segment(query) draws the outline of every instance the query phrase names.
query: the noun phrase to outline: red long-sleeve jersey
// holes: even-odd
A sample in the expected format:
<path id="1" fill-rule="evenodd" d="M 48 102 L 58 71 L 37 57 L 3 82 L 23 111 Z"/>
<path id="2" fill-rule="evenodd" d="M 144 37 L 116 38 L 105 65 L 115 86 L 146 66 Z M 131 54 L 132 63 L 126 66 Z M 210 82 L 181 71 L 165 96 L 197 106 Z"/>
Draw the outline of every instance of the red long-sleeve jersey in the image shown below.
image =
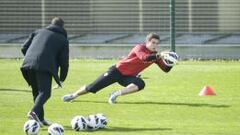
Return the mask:
<path id="1" fill-rule="evenodd" d="M 165 72 L 166 72 L 170 71 L 171 67 L 165 65 L 162 60 L 161 58 L 156 58 L 153 60 L 151 60 L 147 59 L 151 56 L 155 56 L 152 54 L 156 54 L 156 52 L 151 52 L 151 51 L 147 49 L 145 44 L 138 44 L 131 50 L 127 57 L 119 61 L 116 65 L 117 69 L 124 75 L 129 76 L 135 76 L 137 75 L 146 68 L 152 64 L 155 63 Z"/>

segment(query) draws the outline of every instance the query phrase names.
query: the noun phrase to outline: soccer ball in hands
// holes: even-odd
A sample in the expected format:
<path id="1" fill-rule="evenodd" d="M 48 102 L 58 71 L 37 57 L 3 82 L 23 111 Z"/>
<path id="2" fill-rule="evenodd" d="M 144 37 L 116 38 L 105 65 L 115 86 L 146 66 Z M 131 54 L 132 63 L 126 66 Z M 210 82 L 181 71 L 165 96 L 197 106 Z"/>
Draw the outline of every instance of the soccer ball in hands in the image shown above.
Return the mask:
<path id="1" fill-rule="evenodd" d="M 87 129 L 87 121 L 85 117 L 81 116 L 75 116 L 71 121 L 72 130 L 73 128 L 75 131 L 79 131 Z"/>
<path id="2" fill-rule="evenodd" d="M 40 125 L 37 121 L 33 120 L 27 120 L 29 121 L 25 122 L 24 126 L 23 129 L 24 127 L 24 132 L 28 135 L 38 135 L 40 129 Z"/>
<path id="3" fill-rule="evenodd" d="M 64 135 L 64 129 L 62 125 L 55 123 L 53 124 L 50 126 L 49 126 L 48 130 L 48 134 L 51 135 Z"/>
<path id="4" fill-rule="evenodd" d="M 161 56 L 165 65 L 169 66 L 173 67 L 172 66 L 176 65 L 177 61 L 178 63 L 179 55 L 178 57 L 177 53 L 171 51 L 169 52 L 161 52 Z"/>

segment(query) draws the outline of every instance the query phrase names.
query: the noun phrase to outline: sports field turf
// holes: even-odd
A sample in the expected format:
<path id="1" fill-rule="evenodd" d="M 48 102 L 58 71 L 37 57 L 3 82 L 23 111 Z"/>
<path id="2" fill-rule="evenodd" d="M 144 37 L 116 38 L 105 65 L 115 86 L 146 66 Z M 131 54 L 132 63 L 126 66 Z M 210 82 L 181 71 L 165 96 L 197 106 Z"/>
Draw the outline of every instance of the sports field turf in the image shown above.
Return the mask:
<path id="1" fill-rule="evenodd" d="M 171 72 L 166 74 L 159 70 L 157 66 L 153 65 L 142 74 L 142 78 L 145 80 L 146 86 L 144 90 L 138 93 L 118 98 L 118 103 L 114 105 L 107 104 L 108 95 L 111 91 L 121 89 L 120 85 L 116 84 L 106 88 L 95 95 L 91 94 L 81 97 L 71 103 L 65 103 L 60 100 L 61 96 L 77 89 L 82 85 L 91 82 L 108 68 L 116 62 L 116 60 L 71 60 L 69 75 L 62 89 L 52 91 L 52 97 L 47 103 L 45 107 L 45 115 L 48 120 L 62 124 L 65 129 L 65 135 L 120 135 L 124 134 L 133 135 L 240 135 L 240 61 L 192 61 L 180 62 Z M 26 120 L 26 114 L 32 106 L 32 98 L 30 89 L 26 84 L 21 75 L 19 68 L 23 60 L 0 60 L 0 135 L 19 135 L 23 134 L 23 125 Z M 102 113 L 106 115 L 109 121 L 106 129 L 90 132 L 76 132 L 71 129 L 70 124 L 71 119 L 76 115 L 87 115 L 96 113 Z M 197 96 L 198 94 L 205 84 L 212 87 L 218 96 L 204 97 Z M 40 135 L 47 135 L 47 128 L 45 127 L 40 130 Z"/>

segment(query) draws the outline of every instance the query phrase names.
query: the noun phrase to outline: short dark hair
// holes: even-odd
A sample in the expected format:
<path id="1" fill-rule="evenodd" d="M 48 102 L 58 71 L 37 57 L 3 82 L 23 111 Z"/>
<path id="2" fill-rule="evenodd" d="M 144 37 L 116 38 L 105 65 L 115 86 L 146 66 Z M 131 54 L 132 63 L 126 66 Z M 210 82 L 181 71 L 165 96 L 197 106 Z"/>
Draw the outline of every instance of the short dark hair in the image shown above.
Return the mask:
<path id="1" fill-rule="evenodd" d="M 158 34 L 154 33 L 149 33 L 146 37 L 146 41 L 149 41 L 154 38 L 155 39 L 161 40 L 160 39 L 160 38 Z"/>
<path id="2" fill-rule="evenodd" d="M 64 22 L 62 18 L 58 17 L 54 17 L 51 22 L 51 24 L 56 25 L 62 27 L 64 27 Z"/>

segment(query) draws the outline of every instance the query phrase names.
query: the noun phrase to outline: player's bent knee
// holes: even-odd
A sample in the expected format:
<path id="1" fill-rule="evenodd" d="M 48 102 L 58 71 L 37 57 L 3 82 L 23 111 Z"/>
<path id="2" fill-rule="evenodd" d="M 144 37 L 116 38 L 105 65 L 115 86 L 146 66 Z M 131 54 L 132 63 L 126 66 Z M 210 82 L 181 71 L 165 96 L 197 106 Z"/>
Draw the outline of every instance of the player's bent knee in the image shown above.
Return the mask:
<path id="1" fill-rule="evenodd" d="M 138 89 L 139 91 L 144 89 L 145 85 L 145 82 L 143 80 L 139 80 L 136 85 L 138 86 Z"/>
<path id="2" fill-rule="evenodd" d="M 51 93 L 49 92 L 40 92 L 39 95 L 41 99 L 45 101 L 49 99 L 51 97 Z"/>
<path id="3" fill-rule="evenodd" d="M 48 99 L 51 97 L 51 93 L 49 92 L 50 93 L 45 93 L 45 98 Z"/>

